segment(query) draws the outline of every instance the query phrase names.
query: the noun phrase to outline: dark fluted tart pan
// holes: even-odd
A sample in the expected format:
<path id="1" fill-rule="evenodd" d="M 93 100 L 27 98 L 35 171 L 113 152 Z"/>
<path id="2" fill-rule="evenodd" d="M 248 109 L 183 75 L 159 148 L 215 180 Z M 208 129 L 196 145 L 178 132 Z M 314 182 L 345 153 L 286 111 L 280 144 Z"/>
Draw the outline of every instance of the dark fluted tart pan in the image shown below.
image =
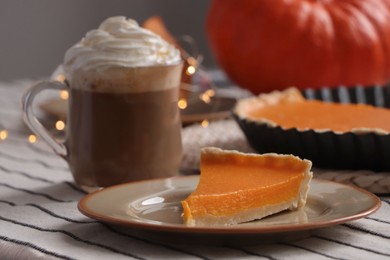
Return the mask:
<path id="1" fill-rule="evenodd" d="M 300 130 L 294 128 L 284 129 L 279 126 L 270 124 L 264 122 L 254 121 L 238 115 L 236 109 L 233 109 L 233 115 L 246 137 L 250 145 L 259 153 L 273 152 L 287 154 L 293 154 L 312 161 L 314 167 L 338 169 L 364 169 L 376 171 L 390 171 L 390 133 L 386 133 L 374 131 L 338 133 L 332 131 Z M 390 108 L 390 85 L 384 86 L 373 86 L 363 87 L 359 86 L 313 89 L 307 89 L 301 92 L 306 99 L 315 99 L 329 102 L 348 103 L 363 103 L 372 105 L 378 107 Z"/>

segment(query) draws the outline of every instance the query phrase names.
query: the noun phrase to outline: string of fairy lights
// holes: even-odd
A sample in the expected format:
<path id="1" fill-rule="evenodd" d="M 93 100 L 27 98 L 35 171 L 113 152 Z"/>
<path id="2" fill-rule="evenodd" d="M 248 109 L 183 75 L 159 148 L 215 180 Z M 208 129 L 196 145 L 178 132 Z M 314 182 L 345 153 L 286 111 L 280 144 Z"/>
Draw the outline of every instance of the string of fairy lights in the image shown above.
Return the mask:
<path id="1" fill-rule="evenodd" d="M 9 136 L 9 131 L 6 129 L 4 129 L 0 131 L 0 141 L 5 141 Z M 32 144 L 37 142 L 38 138 L 35 134 L 29 134 L 27 137 L 28 142 Z"/>

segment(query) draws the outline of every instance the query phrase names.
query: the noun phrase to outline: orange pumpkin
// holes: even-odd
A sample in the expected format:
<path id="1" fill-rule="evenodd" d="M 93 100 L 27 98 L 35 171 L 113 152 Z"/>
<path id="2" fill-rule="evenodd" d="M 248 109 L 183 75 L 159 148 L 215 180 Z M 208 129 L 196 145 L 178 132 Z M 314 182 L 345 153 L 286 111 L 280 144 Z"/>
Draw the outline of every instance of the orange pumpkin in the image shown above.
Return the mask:
<path id="1" fill-rule="evenodd" d="M 247 0 L 243 1 L 231 0 L 213 0 L 208 13 L 206 26 L 211 47 L 217 61 L 231 79 L 239 85 L 250 90 L 254 93 L 266 92 L 276 89 L 282 89 L 293 85 L 299 88 L 344 85 L 348 86 L 356 84 L 368 85 L 386 83 L 390 77 L 390 0 Z"/>

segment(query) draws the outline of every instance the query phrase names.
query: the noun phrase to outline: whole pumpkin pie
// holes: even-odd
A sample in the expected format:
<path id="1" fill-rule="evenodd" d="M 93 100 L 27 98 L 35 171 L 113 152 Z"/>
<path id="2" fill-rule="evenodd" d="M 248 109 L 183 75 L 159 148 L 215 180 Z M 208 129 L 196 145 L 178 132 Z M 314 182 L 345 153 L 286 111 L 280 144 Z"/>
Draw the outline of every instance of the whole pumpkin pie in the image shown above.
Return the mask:
<path id="1" fill-rule="evenodd" d="M 390 114 L 390 87 L 386 86 L 352 86 L 350 87 L 340 87 L 302 90 L 302 92 L 294 88 L 262 94 L 258 96 L 239 100 L 233 111 L 233 116 L 245 135 L 250 145 L 259 153 L 265 153 L 272 152 L 284 154 L 291 154 L 308 159 L 317 167 L 335 169 L 362 170 L 369 170 L 380 172 L 390 170 Z"/>
<path id="2" fill-rule="evenodd" d="M 326 102 L 318 100 L 308 100 L 303 97 L 299 90 L 295 88 L 290 88 L 283 91 L 275 91 L 268 94 L 262 94 L 256 97 L 240 100 L 237 104 L 235 111 L 236 115 L 242 118 L 267 124 L 271 126 L 279 126 L 285 129 L 295 128 L 299 130 L 333 131 L 337 133 L 358 132 L 373 132 L 385 134 L 390 132 L 390 110 L 385 108 L 377 107 L 366 104 L 347 104 L 330 102 Z"/>
<path id="3" fill-rule="evenodd" d="M 182 201 L 184 222 L 189 226 L 231 225 L 254 220 L 289 209 L 298 209 L 305 205 L 309 188 L 309 184 L 312 177 L 311 162 L 291 155 L 280 155 L 272 153 L 266 154 L 246 154 L 235 151 L 229 151 L 216 148 L 203 148 L 201 152 L 200 172 L 200 178 L 197 188 L 189 197 Z"/>

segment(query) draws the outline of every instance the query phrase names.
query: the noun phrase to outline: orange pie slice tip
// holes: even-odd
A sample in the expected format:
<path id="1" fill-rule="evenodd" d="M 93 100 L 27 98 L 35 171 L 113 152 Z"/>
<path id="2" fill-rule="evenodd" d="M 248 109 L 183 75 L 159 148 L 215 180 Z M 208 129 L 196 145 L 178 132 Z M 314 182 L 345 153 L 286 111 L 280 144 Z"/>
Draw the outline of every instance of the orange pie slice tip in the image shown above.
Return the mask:
<path id="1" fill-rule="evenodd" d="M 311 169 L 312 163 L 292 155 L 283 155 L 271 153 L 267 154 L 247 154 L 236 151 L 230 151 L 211 147 L 202 149 L 201 153 L 200 178 L 196 190 L 182 202 L 184 223 L 189 226 L 204 226 L 231 225 L 259 219 L 288 209 L 293 210 L 300 208 L 305 205 L 312 175 Z"/>

